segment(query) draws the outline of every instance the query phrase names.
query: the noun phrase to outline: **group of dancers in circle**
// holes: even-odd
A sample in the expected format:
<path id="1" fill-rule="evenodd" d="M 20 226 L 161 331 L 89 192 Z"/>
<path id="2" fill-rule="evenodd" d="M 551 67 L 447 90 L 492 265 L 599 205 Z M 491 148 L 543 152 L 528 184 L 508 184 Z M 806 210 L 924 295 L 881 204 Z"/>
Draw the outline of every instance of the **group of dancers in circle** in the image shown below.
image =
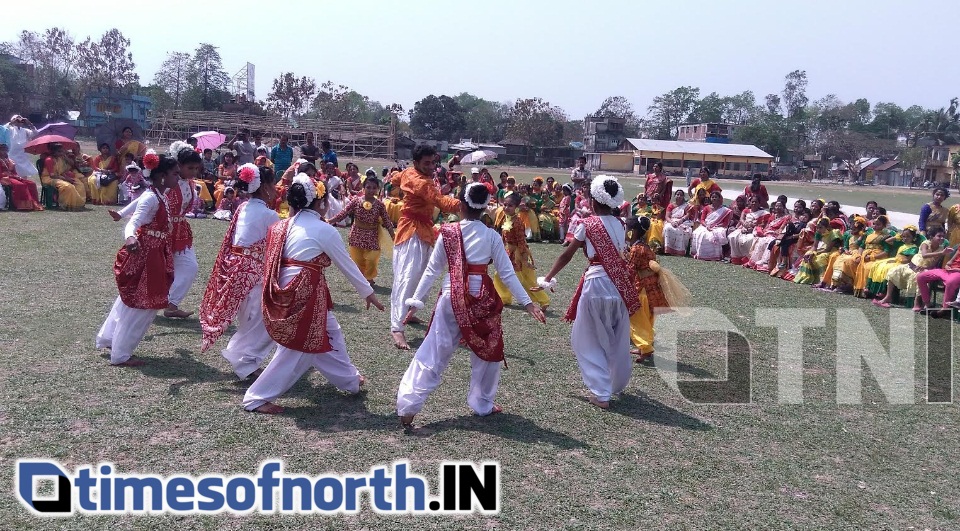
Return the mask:
<path id="1" fill-rule="evenodd" d="M 456 198 L 442 194 L 434 179 L 438 154 L 430 146 L 417 146 L 411 166 L 390 177 L 390 184 L 403 191 L 403 206 L 394 233 L 391 334 L 397 348 L 407 348 L 405 328 L 427 304 L 427 296 L 438 279 L 443 283 L 427 333 L 398 385 L 397 415 L 408 430 L 460 345 L 471 351 L 471 376 L 466 403 L 480 417 L 503 411 L 494 401 L 505 356 L 501 317 L 505 297 L 522 306 L 536 322 L 546 323 L 545 314 L 533 298 L 557 287 L 556 277 L 581 251 L 589 262 L 563 319 L 572 322 L 571 344 L 592 404 L 604 409 L 626 387 L 632 373 L 631 336 L 641 335 L 652 346 L 654 314 L 678 305 L 672 295 L 683 291 L 645 243 L 649 218 L 619 218 L 625 192 L 616 178 L 602 175 L 583 185 L 582 194 L 589 199 L 593 214 L 582 219 L 573 230 L 574 237 L 546 274 L 533 282 L 520 241 L 511 240 L 509 226 L 503 236 L 482 221 L 493 198 L 484 183 L 467 183 Z M 249 196 L 233 217 L 225 235 L 200 306 L 201 352 L 212 347 L 233 322 L 237 329 L 222 352 L 239 378 L 252 381 L 243 398 L 244 410 L 272 414 L 284 412 L 275 402 L 312 367 L 344 393 L 359 393 L 366 380 L 350 359 L 344 335 L 336 317 L 325 270 L 334 264 L 369 308 L 386 309 L 375 294 L 368 265 L 353 232 L 378 229 L 379 216 L 364 219 L 360 211 L 380 213 L 376 178 L 365 183 L 370 189 L 350 210 L 361 220 L 351 230 L 349 253 L 336 229 L 325 218 L 328 192 L 323 182 L 306 173 L 297 173 L 284 188 L 291 215 L 283 220 L 271 207 L 277 200 L 277 187 L 261 181 L 258 167 L 249 163 L 238 170 L 237 188 Z M 110 350 L 110 363 L 119 366 L 139 366 L 145 362 L 133 354 L 160 309 L 167 317 L 184 318 L 191 314 L 178 308 L 199 270 L 187 216 L 203 164 L 199 153 L 189 144 L 176 141 L 164 155 L 148 151 L 143 160 L 149 188 L 120 214 L 129 217 L 113 269 L 119 294 L 96 337 L 96 347 Z M 458 214 L 461 221 L 434 226 L 433 210 Z"/>

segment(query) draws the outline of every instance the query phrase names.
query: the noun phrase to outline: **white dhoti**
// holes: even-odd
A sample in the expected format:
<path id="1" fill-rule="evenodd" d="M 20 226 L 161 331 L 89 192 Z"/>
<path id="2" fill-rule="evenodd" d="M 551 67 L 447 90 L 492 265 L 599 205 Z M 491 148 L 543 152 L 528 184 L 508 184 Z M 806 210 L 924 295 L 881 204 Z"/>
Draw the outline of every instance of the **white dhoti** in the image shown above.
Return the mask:
<path id="1" fill-rule="evenodd" d="M 156 310 L 132 308 L 124 304 L 118 295 L 111 310 L 96 336 L 96 349 L 108 348 L 111 350 L 110 359 L 111 364 L 117 364 L 122 363 L 130 359 L 134 351 L 145 335 L 156 315 Z"/>
<path id="2" fill-rule="evenodd" d="M 259 368 L 276 344 L 270 336 L 264 325 L 262 307 L 261 308 L 263 285 L 258 283 L 249 293 L 239 308 L 233 323 L 237 326 L 237 331 L 231 338 L 226 348 L 222 351 L 222 355 L 230 362 L 239 378 L 244 379 Z"/>
<path id="3" fill-rule="evenodd" d="M 405 301 L 413 295 L 427 266 L 432 249 L 430 245 L 422 241 L 415 233 L 410 239 L 394 247 L 392 262 L 393 278 L 393 284 L 391 296 L 391 332 L 401 332 L 405 330 L 403 322 L 406 312 Z"/>
<path id="4" fill-rule="evenodd" d="M 191 247 L 183 251 L 173 254 L 174 272 L 174 279 L 169 291 L 168 298 L 170 304 L 177 306 L 184 300 L 198 273 L 198 263 L 194 249 Z"/>
<path id="5" fill-rule="evenodd" d="M 577 309 L 577 315 L 572 327 L 571 344 L 581 371 L 583 382 L 593 395 L 600 401 L 606 401 L 626 388 L 631 376 L 633 363 L 630 353 L 630 326 L 628 310 L 615 286 L 609 278 L 605 276 L 585 279 Z"/>
<path id="6" fill-rule="evenodd" d="M 458 347 L 462 335 L 453 313 L 449 292 L 445 292 L 440 298 L 429 330 L 403 377 L 397 395 L 397 412 L 399 416 L 414 415 L 420 412 L 429 394 L 439 386 L 442 375 Z M 467 400 L 469 407 L 480 416 L 489 415 L 495 406 L 494 400 L 499 384 L 501 363 L 484 361 L 471 352 L 471 377 Z"/>
<path id="7" fill-rule="evenodd" d="M 330 352 L 318 354 L 305 353 L 279 346 L 274 356 L 263 372 L 248 389 L 243 400 L 243 407 L 249 411 L 274 400 L 285 393 L 312 367 L 321 373 L 329 382 L 342 391 L 353 393 L 359 392 L 359 383 L 360 373 L 352 363 L 348 354 L 344 337 L 338 322 L 332 312 L 328 311 L 326 327 L 332 348 Z"/>

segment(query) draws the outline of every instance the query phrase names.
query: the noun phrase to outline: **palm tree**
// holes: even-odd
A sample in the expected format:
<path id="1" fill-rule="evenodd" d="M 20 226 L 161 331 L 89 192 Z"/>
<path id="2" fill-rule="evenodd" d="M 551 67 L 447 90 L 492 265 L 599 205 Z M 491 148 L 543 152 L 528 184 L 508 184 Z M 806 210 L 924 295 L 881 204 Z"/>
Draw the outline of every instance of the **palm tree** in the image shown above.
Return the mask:
<path id="1" fill-rule="evenodd" d="M 951 99 L 949 107 L 929 112 L 923 121 L 918 127 L 916 133 L 916 139 L 929 139 L 939 146 L 951 144 L 960 144 L 960 103 L 956 97 Z"/>

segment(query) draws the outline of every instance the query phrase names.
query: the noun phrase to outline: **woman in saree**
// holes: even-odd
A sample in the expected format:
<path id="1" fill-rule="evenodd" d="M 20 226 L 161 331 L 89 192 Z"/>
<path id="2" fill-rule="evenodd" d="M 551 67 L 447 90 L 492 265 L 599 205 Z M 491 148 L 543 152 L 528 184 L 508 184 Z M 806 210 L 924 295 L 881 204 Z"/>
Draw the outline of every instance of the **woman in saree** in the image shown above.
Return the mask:
<path id="1" fill-rule="evenodd" d="M 944 228 L 948 218 L 948 210 L 942 204 L 950 195 L 949 190 L 943 187 L 939 187 L 934 190 L 932 201 L 926 204 L 921 208 L 919 216 L 919 229 L 921 234 L 925 234 L 929 230 L 934 230 L 940 228 Z"/>
<path id="2" fill-rule="evenodd" d="M 863 298 L 872 298 L 875 294 L 877 299 L 881 299 L 887 291 L 887 277 L 890 271 L 900 265 L 909 264 L 912 259 L 919 251 L 919 245 L 925 241 L 924 237 L 918 234 L 918 228 L 914 225 L 907 225 L 897 235 L 887 238 L 886 244 L 890 257 L 875 261 L 866 282 L 866 287 L 863 293 Z M 934 230 L 941 231 L 944 229 L 940 228 Z"/>
<path id="3" fill-rule="evenodd" d="M 929 239 L 920 244 L 917 250 L 910 259 L 908 263 L 897 265 L 887 273 L 886 281 L 886 295 L 881 299 L 875 299 L 873 303 L 880 307 L 889 308 L 893 299 L 895 289 L 899 290 L 901 299 L 914 298 L 913 311 L 921 311 L 921 298 L 917 296 L 918 287 L 917 282 L 917 275 L 927 270 L 939 267 L 945 257 L 952 250 L 944 246 L 946 233 L 943 229 L 936 229 L 928 232 Z"/>
<path id="4" fill-rule="evenodd" d="M 118 160 L 123 160 L 128 152 L 132 154 L 136 160 L 141 160 L 147 149 L 146 145 L 138 141 L 133 138 L 133 130 L 129 127 L 124 127 L 121 133 L 121 137 L 117 139 L 114 146 L 117 152 L 116 156 Z"/>
<path id="5" fill-rule="evenodd" d="M 696 259 L 708 261 L 720 261 L 723 257 L 723 246 L 727 244 L 727 227 L 733 212 L 723 204 L 723 196 L 718 190 L 710 194 L 711 203 L 701 211 L 699 222 L 692 233 L 691 256 Z"/>
<path id="6" fill-rule="evenodd" d="M 960 244 L 960 204 L 955 204 L 950 207 L 947 212 L 946 229 L 947 239 L 951 247 Z M 929 237 L 929 230 L 928 232 L 928 239 Z"/>
<path id="7" fill-rule="evenodd" d="M 705 167 L 701 167 L 699 171 L 699 177 L 693 180 L 688 190 L 692 198 L 696 198 L 699 190 L 704 190 L 708 195 L 712 195 L 715 192 L 722 192 L 721 188 L 711 177 L 711 172 L 709 168 Z"/>
<path id="8" fill-rule="evenodd" d="M 666 209 L 663 234 L 664 238 L 664 253 L 675 256 L 685 256 L 692 233 L 693 222 L 689 214 L 695 208 L 685 200 L 685 192 L 681 189 L 674 191 L 674 200 Z"/>
<path id="9" fill-rule="evenodd" d="M 732 211 L 731 223 L 728 229 L 728 235 L 739 227 L 741 218 L 744 211 L 748 209 L 747 197 L 740 195 L 733 202 L 730 207 Z"/>
<path id="10" fill-rule="evenodd" d="M 556 205 L 550 193 L 543 188 L 544 179 L 538 176 L 533 180 L 532 189 L 528 197 L 532 202 L 532 208 L 536 214 L 542 240 L 547 241 L 554 241 L 559 239 L 557 227 L 558 221 L 553 215 L 553 211 Z"/>
<path id="11" fill-rule="evenodd" d="M 91 194 L 91 203 L 98 205 L 117 205 L 120 170 L 117 157 L 111 154 L 111 149 L 108 143 L 101 143 L 99 147 L 99 154 L 90 162 L 94 172 L 88 179 L 88 189 Z"/>
<path id="12" fill-rule="evenodd" d="M 858 267 L 865 244 L 866 236 L 873 231 L 866 228 L 867 222 L 863 216 L 855 215 L 853 219 L 853 228 L 844 233 L 843 249 L 828 265 L 822 281 L 822 289 L 829 291 L 852 291 L 852 286 L 856 269 Z"/>
<path id="13" fill-rule="evenodd" d="M 748 261 L 755 238 L 763 235 L 764 230 L 771 218 L 770 212 L 761 206 L 758 196 L 750 196 L 748 207 L 742 212 L 736 229 L 728 235 L 728 239 L 730 247 L 730 263 L 736 265 L 743 265 Z M 738 199 L 745 197 L 739 196 Z"/>
<path id="14" fill-rule="evenodd" d="M 86 187 L 84 183 L 82 174 L 77 170 L 75 161 L 67 155 L 62 145 L 58 143 L 50 144 L 50 154 L 44 159 L 40 182 L 45 186 L 54 186 L 57 190 L 59 207 L 63 210 L 70 211 L 83 210 L 86 202 Z"/>
<path id="15" fill-rule="evenodd" d="M 866 289 L 867 282 L 877 261 L 885 259 L 892 254 L 889 239 L 895 236 L 888 228 L 889 222 L 886 216 L 882 215 L 873 221 L 873 232 L 868 234 L 865 240 L 865 245 L 862 257 L 853 275 L 853 295 L 860 298 L 871 298 L 872 296 Z"/>
<path id="16" fill-rule="evenodd" d="M 219 205 L 223 197 L 224 191 L 226 187 L 231 185 L 236 178 L 238 166 L 237 166 L 234 153 L 230 150 L 223 154 L 222 162 L 218 167 L 216 176 L 217 180 L 215 184 L 214 198 L 215 204 Z"/>
<path id="17" fill-rule="evenodd" d="M 821 218 L 817 221 L 816 232 L 813 238 L 813 247 L 804 254 L 800 261 L 799 268 L 793 279 L 795 284 L 810 285 L 817 287 L 822 287 L 821 280 L 832 257 L 838 254 L 843 242 L 842 232 L 831 227 L 828 219 Z"/>
<path id="18" fill-rule="evenodd" d="M 39 201 L 39 196 L 36 183 L 30 179 L 18 176 L 16 162 L 8 156 L 8 148 L 7 144 L 0 142 L 0 184 L 10 189 L 11 193 L 9 200 L 13 210 L 24 211 L 40 211 L 44 210 Z"/>
<path id="19" fill-rule="evenodd" d="M 756 232 L 748 260 L 742 266 L 762 272 L 769 272 L 773 248 L 782 231 L 793 219 L 787 212 L 782 202 L 774 202 L 768 223 Z"/>
<path id="20" fill-rule="evenodd" d="M 570 222 L 575 206 L 573 188 L 570 184 L 564 184 L 561 188 L 562 197 L 558 204 L 558 210 L 559 232 L 561 237 L 565 240 L 567 235 Z"/>

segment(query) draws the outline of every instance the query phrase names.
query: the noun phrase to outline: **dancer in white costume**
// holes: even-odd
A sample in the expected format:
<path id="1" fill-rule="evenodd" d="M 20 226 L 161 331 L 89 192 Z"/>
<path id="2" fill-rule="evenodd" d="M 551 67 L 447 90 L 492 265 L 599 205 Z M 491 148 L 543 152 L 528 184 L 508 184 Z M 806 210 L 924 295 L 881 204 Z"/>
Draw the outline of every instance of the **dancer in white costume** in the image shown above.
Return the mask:
<path id="1" fill-rule="evenodd" d="M 200 307 L 200 320 L 203 332 L 201 351 L 209 349 L 226 330 L 231 322 L 236 322 L 237 330 L 221 353 L 232 365 L 237 376 L 241 379 L 259 376 L 261 364 L 275 345 L 264 326 L 262 309 L 263 273 L 266 239 L 270 227 L 279 220 L 278 213 L 270 208 L 276 198 L 276 190 L 272 182 L 262 183 L 258 166 L 250 164 L 240 167 L 236 188 L 251 194 L 251 198 L 238 209 L 224 238 Z"/>
<path id="2" fill-rule="evenodd" d="M 401 381 L 397 397 L 397 411 L 405 428 L 411 428 L 414 416 L 421 410 L 428 396 L 440 383 L 443 372 L 462 340 L 471 351 L 471 379 L 467 399 L 468 405 L 479 415 L 483 416 L 502 411 L 494 402 L 500 375 L 500 362 L 504 360 L 503 336 L 501 322 L 502 302 L 487 271 L 488 264 L 492 261 L 498 274 L 513 296 L 535 319 L 542 323 L 546 320 L 539 307 L 533 303 L 518 279 L 499 235 L 480 221 L 490 199 L 489 190 L 481 183 L 472 183 L 465 187 L 461 200 L 460 223 L 443 225 L 437 244 L 433 250 L 426 270 L 412 298 L 405 301 L 409 307 L 407 317 L 412 317 L 416 310 L 424 307 L 424 300 L 445 268 L 451 271 L 444 276 L 442 289 L 429 330 Z"/>
<path id="3" fill-rule="evenodd" d="M 96 347 L 111 349 L 110 364 L 122 366 L 143 366 L 143 361 L 132 356 L 133 352 L 145 334 L 156 315 L 156 311 L 166 307 L 169 290 L 173 280 L 173 262 L 169 236 L 171 227 L 164 197 L 165 189 L 176 185 L 179 178 L 177 159 L 148 152 L 144 161 L 149 171 L 152 185 L 142 196 L 134 213 L 124 229 L 125 245 L 118 253 L 114 267 L 117 285 L 120 293 L 96 337 Z"/>
<path id="4" fill-rule="evenodd" d="M 590 392 L 589 401 L 600 408 L 608 408 L 610 399 L 624 390 L 630 379 L 633 363 L 630 353 L 630 316 L 641 307 L 631 269 L 622 257 L 625 244 L 625 230 L 623 222 L 615 214 L 623 201 L 623 189 L 615 177 L 600 175 L 593 179 L 588 189 L 595 215 L 585 218 L 576 230 L 573 241 L 557 259 L 549 273 L 537 280 L 541 287 L 552 289 L 556 286 L 555 277 L 571 260 L 576 252 L 582 249 L 590 264 L 583 276 L 564 319 L 573 322 L 571 345 L 580 367 L 583 381 Z"/>
<path id="5" fill-rule="evenodd" d="M 263 298 L 263 316 L 266 329 L 279 346 L 272 360 L 248 390 L 243 400 L 245 410 L 271 414 L 281 413 L 283 408 L 271 403 L 292 387 L 300 377 L 313 366 L 341 391 L 358 393 L 365 380 L 350 359 L 342 331 L 332 311 L 333 305 L 323 269 L 334 263 L 369 306 L 384 309 L 367 281 L 349 256 L 337 231 L 323 220 L 326 192 L 323 183 L 316 183 L 305 174 L 299 174 L 294 178 L 287 195 L 287 201 L 295 215 L 272 226 L 267 236 Z"/>

